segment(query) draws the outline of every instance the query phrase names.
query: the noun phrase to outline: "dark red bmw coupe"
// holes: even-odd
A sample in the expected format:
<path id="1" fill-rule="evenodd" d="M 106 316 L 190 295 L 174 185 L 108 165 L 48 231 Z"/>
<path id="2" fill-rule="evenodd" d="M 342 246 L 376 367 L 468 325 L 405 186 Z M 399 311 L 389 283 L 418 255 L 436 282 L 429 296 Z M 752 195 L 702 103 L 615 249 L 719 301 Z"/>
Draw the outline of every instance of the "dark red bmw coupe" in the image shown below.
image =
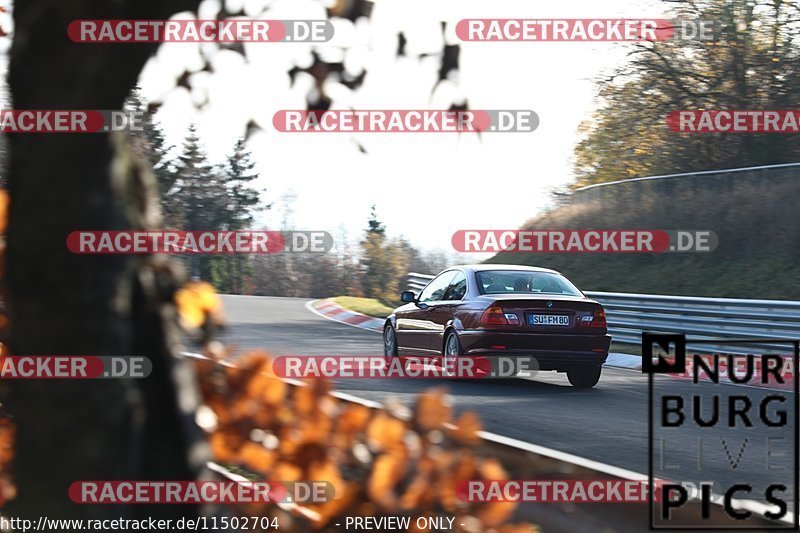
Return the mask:
<path id="1" fill-rule="evenodd" d="M 451 361 L 460 355 L 477 356 L 501 355 L 536 358 L 533 368 L 566 372 L 570 383 L 577 387 L 593 387 L 598 381 L 612 340 L 607 333 L 605 312 L 599 303 L 587 297 L 560 273 L 548 269 L 514 265 L 485 264 L 452 267 L 439 274 L 418 295 L 406 290 L 400 296 L 405 304 L 395 310 L 386 320 L 383 334 L 385 356 L 437 355 Z"/>

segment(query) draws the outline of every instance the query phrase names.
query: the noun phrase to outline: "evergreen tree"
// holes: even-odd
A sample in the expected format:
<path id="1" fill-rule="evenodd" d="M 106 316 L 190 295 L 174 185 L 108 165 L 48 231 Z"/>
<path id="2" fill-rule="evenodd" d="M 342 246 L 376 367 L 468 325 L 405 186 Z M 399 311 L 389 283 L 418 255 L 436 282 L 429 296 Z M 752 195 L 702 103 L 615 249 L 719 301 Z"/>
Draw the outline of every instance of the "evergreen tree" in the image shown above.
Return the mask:
<path id="1" fill-rule="evenodd" d="M 172 156 L 173 147 L 167 144 L 163 130 L 148 110 L 139 90 L 135 87 L 124 106 L 129 111 L 140 113 L 143 127 L 140 131 L 132 131 L 130 137 L 132 150 L 150 163 L 157 180 L 164 227 L 189 231 L 212 230 L 239 230 L 249 228 L 253 221 L 255 211 L 259 209 L 260 193 L 250 185 L 259 178 L 252 157 L 243 139 L 238 140 L 224 164 L 215 166 L 210 163 L 194 125 L 191 125 L 177 157 Z M 233 255 L 229 256 L 197 256 L 184 258 L 192 275 L 211 281 L 219 291 L 241 293 L 244 278 L 252 275 L 252 261 L 246 256 Z"/>
<path id="2" fill-rule="evenodd" d="M 173 198 L 176 193 L 175 183 L 177 178 L 171 153 L 174 147 L 167 144 L 163 130 L 145 104 L 139 88 L 135 86 L 124 105 L 126 111 L 139 113 L 143 127 L 141 131 L 132 131 L 130 136 L 131 146 L 135 153 L 149 162 L 156 177 L 162 214 L 164 219 L 162 224 L 166 227 L 180 227 L 184 224 Z"/>
<path id="3" fill-rule="evenodd" d="M 239 230 L 251 227 L 254 217 L 254 212 L 261 208 L 259 191 L 249 186 L 260 177 L 255 170 L 255 165 L 243 139 L 239 139 L 235 145 L 231 154 L 227 157 L 226 162 L 219 170 L 227 197 L 224 224 L 226 230 Z M 212 282 L 220 291 L 239 294 L 243 293 L 244 289 L 243 281 L 247 278 L 251 278 L 253 274 L 253 262 L 251 257 L 239 255 L 221 256 L 212 258 Z"/>
<path id="4" fill-rule="evenodd" d="M 259 208 L 260 200 L 259 192 L 250 186 L 259 176 L 255 171 L 255 164 L 251 158 L 251 154 L 247 149 L 244 139 L 239 139 L 235 145 L 232 153 L 228 156 L 225 168 L 224 181 L 230 201 L 229 225 L 231 229 L 239 229 L 249 227 L 253 220 L 253 212 Z M 270 206 L 264 206 L 266 210 Z"/>
<path id="5" fill-rule="evenodd" d="M 184 223 L 181 229 L 192 231 L 223 230 L 230 202 L 219 170 L 209 163 L 206 153 L 202 147 L 194 125 L 190 125 L 188 133 L 184 140 L 181 153 L 176 163 L 176 192 L 171 196 L 172 206 Z M 192 276 L 198 276 L 204 280 L 212 280 L 212 257 L 193 255 L 189 260 Z"/>
<path id="6" fill-rule="evenodd" d="M 223 229 L 227 225 L 231 202 L 225 187 L 224 178 L 219 169 L 209 163 L 206 153 L 201 144 L 194 125 L 190 125 L 188 133 L 184 140 L 181 154 L 176 163 L 176 190 L 174 197 L 184 223 L 183 229 L 190 231 L 215 230 Z"/>

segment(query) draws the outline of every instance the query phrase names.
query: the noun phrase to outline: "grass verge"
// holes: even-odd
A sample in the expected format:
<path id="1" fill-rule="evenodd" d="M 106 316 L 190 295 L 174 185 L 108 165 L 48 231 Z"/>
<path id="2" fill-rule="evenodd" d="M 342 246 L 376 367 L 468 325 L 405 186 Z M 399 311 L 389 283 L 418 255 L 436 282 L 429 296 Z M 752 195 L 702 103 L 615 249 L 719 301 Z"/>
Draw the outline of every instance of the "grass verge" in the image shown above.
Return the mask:
<path id="1" fill-rule="evenodd" d="M 349 310 L 366 315 L 378 318 L 384 318 L 392 312 L 393 308 L 389 307 L 374 299 L 366 298 L 342 296 L 332 298 L 333 302 Z"/>

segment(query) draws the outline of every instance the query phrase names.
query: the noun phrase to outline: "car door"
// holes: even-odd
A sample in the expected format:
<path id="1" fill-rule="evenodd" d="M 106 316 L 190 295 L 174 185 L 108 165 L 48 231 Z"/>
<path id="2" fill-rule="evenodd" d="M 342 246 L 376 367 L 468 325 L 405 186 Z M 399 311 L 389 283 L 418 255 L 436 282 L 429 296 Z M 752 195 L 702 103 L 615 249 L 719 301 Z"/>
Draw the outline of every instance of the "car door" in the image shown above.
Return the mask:
<path id="1" fill-rule="evenodd" d="M 435 278 L 421 291 L 416 304 L 410 304 L 401 312 L 397 313 L 397 328 L 398 354 L 403 355 L 415 355 L 426 354 L 430 352 L 431 338 L 431 333 L 435 331 L 436 327 L 432 319 L 435 308 L 432 304 L 442 299 L 456 271 L 449 270 L 442 273 Z"/>
<path id="2" fill-rule="evenodd" d="M 446 327 L 451 321 L 462 300 L 466 294 L 467 288 L 467 280 L 466 275 L 462 272 L 457 270 L 451 280 L 447 288 L 444 292 L 442 299 L 431 303 L 432 310 L 430 314 L 430 319 L 432 323 L 431 331 L 429 335 L 430 344 L 429 349 L 434 352 L 441 353 L 444 340 L 444 331 Z"/>

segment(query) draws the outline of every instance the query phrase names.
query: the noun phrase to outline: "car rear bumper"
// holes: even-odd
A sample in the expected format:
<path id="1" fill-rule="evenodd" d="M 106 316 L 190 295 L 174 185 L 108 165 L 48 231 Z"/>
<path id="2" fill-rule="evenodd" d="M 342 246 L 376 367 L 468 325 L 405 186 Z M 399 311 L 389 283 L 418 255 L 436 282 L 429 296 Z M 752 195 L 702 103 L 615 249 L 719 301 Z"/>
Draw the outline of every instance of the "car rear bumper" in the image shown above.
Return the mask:
<path id="1" fill-rule="evenodd" d="M 531 357 L 535 359 L 537 367 L 542 370 L 564 370 L 578 366 L 601 366 L 607 358 L 611 342 L 611 336 L 607 334 L 594 335 L 524 333 L 481 331 L 459 331 L 459 337 L 464 354 L 472 356 L 484 355 L 488 356 Z"/>

